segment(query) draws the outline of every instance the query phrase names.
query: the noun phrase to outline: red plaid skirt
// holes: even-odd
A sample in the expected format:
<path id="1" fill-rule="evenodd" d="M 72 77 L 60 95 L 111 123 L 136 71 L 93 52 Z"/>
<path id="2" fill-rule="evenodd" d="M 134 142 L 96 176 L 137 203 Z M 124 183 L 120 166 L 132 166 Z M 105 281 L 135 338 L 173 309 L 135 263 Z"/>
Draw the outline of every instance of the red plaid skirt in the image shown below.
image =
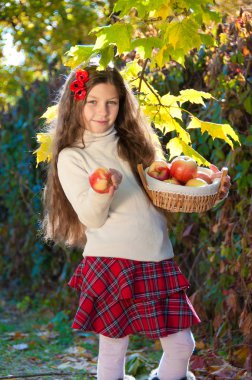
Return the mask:
<path id="1" fill-rule="evenodd" d="M 157 339 L 182 330 L 200 322 L 199 318 L 185 292 L 189 285 L 188 281 L 181 272 L 177 264 L 171 259 L 158 262 L 143 262 L 125 259 L 98 257 L 85 257 L 79 265 L 67 285 L 76 289 L 80 292 L 79 308 L 76 313 L 72 327 L 76 329 L 98 333 L 113 338 L 119 338 L 131 334 L 143 333 L 149 338 Z"/>

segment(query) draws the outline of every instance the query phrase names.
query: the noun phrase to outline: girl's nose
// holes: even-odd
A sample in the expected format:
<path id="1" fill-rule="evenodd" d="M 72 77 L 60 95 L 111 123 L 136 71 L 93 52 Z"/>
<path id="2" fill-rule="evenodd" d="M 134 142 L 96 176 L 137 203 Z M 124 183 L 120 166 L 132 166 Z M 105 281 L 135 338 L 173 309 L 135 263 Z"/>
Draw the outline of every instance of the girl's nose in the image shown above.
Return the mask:
<path id="1" fill-rule="evenodd" d="M 102 104 L 103 103 L 99 104 L 98 111 L 99 114 L 102 115 L 107 115 L 108 111 L 108 108 L 106 103 Z"/>

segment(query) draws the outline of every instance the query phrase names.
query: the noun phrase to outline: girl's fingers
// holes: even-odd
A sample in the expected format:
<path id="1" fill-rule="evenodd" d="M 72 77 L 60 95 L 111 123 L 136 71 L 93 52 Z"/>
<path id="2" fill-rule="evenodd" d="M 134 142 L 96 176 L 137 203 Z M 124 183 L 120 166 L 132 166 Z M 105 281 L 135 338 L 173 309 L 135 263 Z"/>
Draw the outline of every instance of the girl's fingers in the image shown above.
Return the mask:
<path id="1" fill-rule="evenodd" d="M 220 173 L 219 169 L 214 165 L 212 164 L 211 163 L 209 168 L 215 173 Z"/>
<path id="2" fill-rule="evenodd" d="M 114 169 L 109 169 L 112 175 L 111 176 L 111 180 L 115 189 L 117 189 L 119 184 L 121 183 L 122 179 L 122 174 L 118 171 Z"/>

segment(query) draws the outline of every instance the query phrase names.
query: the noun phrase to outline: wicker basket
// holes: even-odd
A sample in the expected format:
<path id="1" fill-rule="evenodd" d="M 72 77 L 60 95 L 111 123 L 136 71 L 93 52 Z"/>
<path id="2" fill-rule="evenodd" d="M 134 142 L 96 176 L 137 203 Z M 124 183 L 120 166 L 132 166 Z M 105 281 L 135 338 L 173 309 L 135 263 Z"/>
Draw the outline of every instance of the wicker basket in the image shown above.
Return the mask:
<path id="1" fill-rule="evenodd" d="M 202 195 L 180 194 L 172 192 L 166 191 L 167 192 L 161 191 L 153 190 L 149 188 L 143 168 L 142 164 L 139 164 L 137 167 L 142 183 L 146 192 L 154 205 L 158 207 L 166 210 L 170 212 L 183 212 L 187 213 L 196 212 L 198 213 L 207 211 L 213 207 L 218 198 L 220 190 L 227 174 L 228 170 L 227 168 L 222 168 L 222 175 L 218 189 L 214 194 L 208 195 Z"/>

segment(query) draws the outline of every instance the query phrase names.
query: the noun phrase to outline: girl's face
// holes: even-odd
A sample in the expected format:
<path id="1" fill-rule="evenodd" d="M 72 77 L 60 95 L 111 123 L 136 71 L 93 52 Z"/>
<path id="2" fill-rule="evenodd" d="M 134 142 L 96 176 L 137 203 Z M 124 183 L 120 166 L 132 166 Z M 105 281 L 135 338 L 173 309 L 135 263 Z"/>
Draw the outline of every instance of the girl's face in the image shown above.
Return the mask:
<path id="1" fill-rule="evenodd" d="M 114 123 L 118 114 L 119 108 L 119 96 L 117 90 L 115 86 L 109 83 L 101 83 L 96 85 L 92 88 L 87 96 L 85 104 L 83 110 L 83 116 L 86 129 L 94 133 L 100 133 L 104 132 L 110 128 Z"/>

